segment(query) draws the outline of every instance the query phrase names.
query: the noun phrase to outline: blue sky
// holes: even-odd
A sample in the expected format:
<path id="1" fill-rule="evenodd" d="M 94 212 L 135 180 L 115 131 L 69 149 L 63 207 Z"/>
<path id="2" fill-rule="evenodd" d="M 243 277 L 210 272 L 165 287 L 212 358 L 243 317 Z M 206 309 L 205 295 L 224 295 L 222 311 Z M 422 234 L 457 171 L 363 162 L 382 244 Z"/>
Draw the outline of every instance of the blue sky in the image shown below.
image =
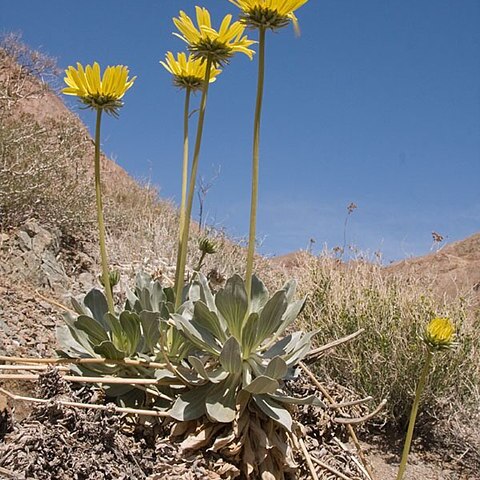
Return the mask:
<path id="1" fill-rule="evenodd" d="M 260 199 L 258 230 L 262 253 L 276 255 L 307 247 L 310 238 L 316 239 L 315 248 L 342 246 L 347 205 L 354 201 L 358 206 L 349 219 L 346 241 L 364 251 L 383 251 L 385 262 L 431 251 L 433 230 L 454 241 L 480 231 L 480 4 L 479 0 L 310 0 L 298 13 L 303 35 L 296 39 L 291 28 L 267 36 L 267 68 L 262 131 Z M 0 30 L 22 32 L 25 43 L 55 57 L 62 68 L 74 63 L 126 64 L 139 79 L 127 94 L 119 121 L 111 118 L 104 122 L 103 150 L 136 178 L 147 178 L 159 186 L 162 197 L 179 200 L 183 95 L 172 86 L 170 76 L 158 63 L 167 50 L 181 51 L 185 44 L 171 35 L 174 30 L 171 18 L 181 9 L 192 15 L 196 4 L 208 7 L 217 26 L 224 14 L 237 12 L 227 0 L 135 0 L 84 0 L 75 7 L 63 1 L 5 0 L 0 3 Z M 210 90 L 199 174 L 209 179 L 220 166 L 221 172 L 205 199 L 209 222 L 226 229 L 236 238 L 247 234 L 250 188 L 251 139 L 257 64 L 237 55 Z M 94 114 L 80 111 L 81 116 L 91 128 Z M 66 101 L 78 111 L 76 102 Z"/>

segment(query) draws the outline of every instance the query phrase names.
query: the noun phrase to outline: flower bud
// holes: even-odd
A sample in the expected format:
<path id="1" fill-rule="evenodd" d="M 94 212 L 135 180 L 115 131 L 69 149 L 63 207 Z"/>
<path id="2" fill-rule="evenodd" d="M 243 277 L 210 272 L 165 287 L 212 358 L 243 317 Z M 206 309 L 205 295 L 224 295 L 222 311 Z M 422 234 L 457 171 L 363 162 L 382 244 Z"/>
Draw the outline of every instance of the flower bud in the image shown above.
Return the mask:
<path id="1" fill-rule="evenodd" d="M 423 338 L 428 347 L 432 350 L 442 350 L 451 348 L 454 344 L 455 332 L 455 328 L 451 320 L 447 318 L 435 318 L 430 321 L 425 330 Z"/>
<path id="2" fill-rule="evenodd" d="M 199 240 L 199 250 L 204 254 L 212 254 L 216 253 L 217 249 L 215 242 L 205 237 Z"/>

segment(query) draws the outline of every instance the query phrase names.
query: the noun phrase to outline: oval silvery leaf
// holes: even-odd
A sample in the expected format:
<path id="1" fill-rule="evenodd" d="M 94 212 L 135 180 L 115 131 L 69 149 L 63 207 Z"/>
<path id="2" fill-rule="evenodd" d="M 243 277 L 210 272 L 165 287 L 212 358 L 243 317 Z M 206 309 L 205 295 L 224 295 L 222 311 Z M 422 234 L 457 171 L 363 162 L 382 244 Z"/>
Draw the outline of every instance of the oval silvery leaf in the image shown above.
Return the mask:
<path id="1" fill-rule="evenodd" d="M 123 311 L 120 315 L 120 324 L 125 335 L 125 340 L 126 344 L 127 352 L 130 355 L 134 354 L 137 350 L 138 345 L 141 337 L 140 321 L 138 315 L 135 313 L 127 311 Z"/>
<path id="2" fill-rule="evenodd" d="M 291 431 L 292 423 L 292 419 L 290 413 L 284 408 L 272 399 L 267 395 L 253 395 L 253 399 L 260 410 L 270 418 L 278 423 L 284 427 L 289 431 Z"/>
<path id="3" fill-rule="evenodd" d="M 234 375 L 229 375 L 231 376 L 222 382 L 213 386 L 206 396 L 205 405 L 206 403 L 206 412 L 209 418 L 221 423 L 227 423 L 231 422 L 235 419 L 236 411 L 236 398 L 237 394 Z"/>
<path id="4" fill-rule="evenodd" d="M 108 307 L 107 302 L 105 297 L 101 291 L 97 289 L 93 289 L 84 297 L 84 305 L 90 310 L 92 314 L 94 319 L 107 331 L 109 331 L 109 327 L 107 322 L 105 321 L 104 316 L 108 311 Z"/>
<path id="5" fill-rule="evenodd" d="M 181 315 L 175 314 L 171 316 L 176 326 L 186 337 L 191 342 L 197 347 L 206 351 L 216 356 L 220 355 L 220 349 L 218 344 L 211 332 L 210 332 L 196 322 L 190 321 Z"/>
<path id="6" fill-rule="evenodd" d="M 264 306 L 268 300 L 269 296 L 268 290 L 263 283 L 257 276 L 253 275 L 252 278 L 251 293 L 250 312 L 259 312 Z"/>
<path id="7" fill-rule="evenodd" d="M 180 421 L 188 421 L 197 419 L 203 416 L 206 412 L 206 403 L 205 405 L 206 396 L 212 387 L 211 383 L 195 388 L 184 393 L 178 397 L 168 414 L 173 418 Z"/>
<path id="8" fill-rule="evenodd" d="M 271 360 L 267 366 L 265 373 L 266 376 L 276 379 L 280 379 L 285 377 L 287 375 L 288 367 L 286 363 L 280 356 L 276 356 Z"/>
<path id="9" fill-rule="evenodd" d="M 241 373 L 242 369 L 242 356 L 240 344 L 238 342 L 234 337 L 230 337 L 225 343 L 222 349 L 219 360 L 223 368 L 230 373 L 237 374 Z"/>
<path id="10" fill-rule="evenodd" d="M 245 386 L 243 390 L 253 394 L 259 394 L 274 393 L 279 387 L 278 381 L 272 378 L 265 376 L 257 376 L 252 382 Z"/>
<path id="11" fill-rule="evenodd" d="M 258 336 L 261 341 L 265 340 L 277 330 L 281 323 L 284 314 L 288 306 L 285 291 L 279 289 L 273 296 L 264 306 L 260 314 L 260 318 L 258 330 Z"/>
<path id="12" fill-rule="evenodd" d="M 86 333 L 91 344 L 94 345 L 100 344 L 103 341 L 108 341 L 109 339 L 108 335 L 102 325 L 92 318 L 88 316 L 84 315 L 80 315 L 74 323 L 74 328 L 81 330 Z"/>
<path id="13" fill-rule="evenodd" d="M 210 310 L 205 303 L 199 301 L 194 304 L 194 312 L 193 316 L 194 320 L 211 332 L 212 334 L 222 342 L 224 342 L 228 337 L 224 329 L 224 324 L 215 312 Z"/>
<path id="14" fill-rule="evenodd" d="M 244 282 L 240 276 L 235 275 L 228 279 L 225 287 L 218 292 L 215 297 L 215 303 L 219 313 L 222 315 L 229 329 L 231 334 L 239 338 L 247 311 L 248 305 L 247 295 Z"/>
<path id="15" fill-rule="evenodd" d="M 120 351 L 111 341 L 105 341 L 98 345 L 94 346 L 94 351 L 98 354 L 107 359 L 116 360 L 123 360 L 125 357 L 125 352 Z"/>

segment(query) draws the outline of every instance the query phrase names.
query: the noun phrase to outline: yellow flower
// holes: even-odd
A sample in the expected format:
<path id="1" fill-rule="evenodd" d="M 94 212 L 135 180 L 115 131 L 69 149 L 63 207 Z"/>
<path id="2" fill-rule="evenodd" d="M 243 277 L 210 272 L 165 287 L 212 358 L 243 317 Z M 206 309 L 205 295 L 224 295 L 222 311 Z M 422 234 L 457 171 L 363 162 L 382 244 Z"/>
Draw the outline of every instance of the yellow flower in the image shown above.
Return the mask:
<path id="1" fill-rule="evenodd" d="M 185 53 L 179 53 L 176 60 L 172 52 L 167 52 L 165 62 L 161 61 L 160 62 L 165 68 L 168 71 L 172 74 L 175 85 L 181 88 L 189 88 L 192 90 L 197 90 L 202 88 L 204 82 L 206 70 L 206 64 L 203 60 L 193 58 L 192 53 L 187 57 Z M 215 81 L 217 76 L 221 73 L 221 70 L 212 66 L 210 73 L 210 83 Z"/>
<path id="2" fill-rule="evenodd" d="M 424 337 L 423 337 L 426 343 L 431 349 L 436 350 L 448 349 L 453 345 L 455 333 L 455 327 L 449 318 L 435 318 L 430 321 L 425 330 Z"/>
<path id="3" fill-rule="evenodd" d="M 102 109 L 115 116 L 118 114 L 117 110 L 124 105 L 121 100 L 126 92 L 134 83 L 136 77 L 129 79 L 128 76 L 129 71 L 127 67 L 120 65 L 107 67 L 102 78 L 99 64 L 96 61 L 92 66 L 88 64 L 85 68 L 78 62 L 76 70 L 72 65 L 65 70 L 66 76 L 64 80 L 68 87 L 63 88 L 62 93 L 76 96 L 88 107 L 96 109 Z"/>
<path id="4" fill-rule="evenodd" d="M 243 35 L 245 29 L 245 25 L 238 21 L 231 24 L 232 15 L 226 15 L 222 22 L 219 31 L 212 29 L 210 15 L 207 9 L 196 6 L 196 13 L 198 28 L 194 25 L 192 20 L 182 11 L 180 11 L 179 17 L 172 20 L 181 34 L 173 33 L 188 44 L 188 48 L 195 58 L 203 61 L 210 58 L 214 66 L 225 64 L 237 52 L 244 53 L 252 60 L 254 51 L 248 48 L 256 42 L 248 39 L 248 37 Z"/>
<path id="5" fill-rule="evenodd" d="M 268 29 L 275 30 L 283 27 L 287 25 L 292 21 L 297 32 L 298 30 L 298 20 L 293 12 L 305 4 L 309 0 L 228 0 L 242 10 L 241 21 L 249 26 L 257 28 L 262 27 Z"/>

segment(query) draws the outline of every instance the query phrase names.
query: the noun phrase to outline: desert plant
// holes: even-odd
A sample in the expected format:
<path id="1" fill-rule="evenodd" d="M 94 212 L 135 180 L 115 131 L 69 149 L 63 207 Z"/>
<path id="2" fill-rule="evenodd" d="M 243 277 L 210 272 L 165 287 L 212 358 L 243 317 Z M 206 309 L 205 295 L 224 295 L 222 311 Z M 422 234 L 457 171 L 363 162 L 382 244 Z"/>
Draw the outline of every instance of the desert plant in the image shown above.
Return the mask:
<path id="1" fill-rule="evenodd" d="M 172 52 L 167 52 L 165 62 L 160 62 L 164 68 L 172 74 L 174 86 L 185 90 L 183 142 L 182 180 L 181 185 L 181 199 L 180 210 L 178 244 L 177 266 L 182 258 L 182 250 L 184 247 L 184 234 L 187 210 L 187 197 L 188 175 L 189 153 L 189 133 L 190 101 L 191 93 L 199 90 L 203 90 L 206 76 L 206 64 L 202 59 L 194 58 L 191 53 L 188 57 L 183 52 L 178 54 L 176 59 Z M 210 64 L 210 71 L 208 74 L 208 83 L 213 83 L 221 72 L 221 70 Z M 178 286 L 178 277 L 175 282 Z M 195 182 L 195 178 L 193 178 L 193 185 Z"/>
<path id="2" fill-rule="evenodd" d="M 297 21 L 294 12 L 309 0 L 229 0 L 241 10 L 240 21 L 250 29 L 258 29 L 259 36 L 258 47 L 258 70 L 256 102 L 254 120 L 252 167 L 252 180 L 249 237 L 246 267 L 246 287 L 248 294 L 250 294 L 253 271 L 256 237 L 257 206 L 258 202 L 259 166 L 260 130 L 264 85 L 265 67 L 265 46 L 267 30 L 277 31 L 293 22 L 294 26 L 298 30 Z"/>
<path id="3" fill-rule="evenodd" d="M 66 75 L 65 80 L 67 87 L 62 90 L 63 94 L 77 96 L 85 108 L 96 110 L 95 145 L 94 161 L 95 165 L 95 186 L 100 253 L 101 257 L 103 283 L 110 313 L 114 315 L 114 304 L 111 285 L 109 279 L 109 272 L 105 238 L 105 232 L 100 172 L 100 134 L 102 114 L 103 110 L 111 116 L 118 117 L 118 111 L 123 105 L 122 99 L 126 92 L 133 84 L 136 78 L 128 78 L 129 71 L 127 67 L 120 65 L 113 67 L 107 67 L 102 78 L 99 64 L 95 62 L 93 66 L 87 65 L 85 69 L 81 64 L 77 62 L 77 69 L 71 66 L 65 71 Z"/>
<path id="4" fill-rule="evenodd" d="M 30 48 L 22 42 L 21 34 L 15 33 L 8 33 L 10 34 L 0 35 L 0 62 L 3 66 L 2 71 L 2 80 L 0 84 L 0 101 L 2 105 L 2 112 L 10 110 L 23 100 L 29 99 L 41 96 L 49 91 L 56 82 L 59 70 L 54 59 L 39 51 Z"/>
<path id="5" fill-rule="evenodd" d="M 243 53 L 252 59 L 254 52 L 249 48 L 254 42 L 243 36 L 244 27 L 238 22 L 231 23 L 232 15 L 226 15 L 218 31 L 212 28 L 210 14 L 207 9 L 196 6 L 196 11 L 198 30 L 188 15 L 181 11 L 178 18 L 173 19 L 175 25 L 181 34 L 174 34 L 186 42 L 193 59 L 205 64 L 202 94 L 198 119 L 195 145 L 194 149 L 187 197 L 182 228 L 177 257 L 175 285 L 176 289 L 176 308 L 180 306 L 183 291 L 188 241 L 191 217 L 202 138 L 208 91 L 211 74 L 219 67 L 227 64 L 237 51 Z"/>
<path id="6" fill-rule="evenodd" d="M 454 346 L 454 341 L 455 329 L 453 324 L 448 318 L 433 318 L 426 327 L 423 335 L 423 339 L 426 346 L 426 353 L 424 363 L 416 389 L 407 432 L 402 456 L 397 477 L 397 480 L 402 480 L 406 469 L 414 429 L 420 402 L 425 386 L 430 368 L 432 359 L 435 352 L 450 349 Z"/>
<path id="7" fill-rule="evenodd" d="M 68 233 L 80 230 L 92 222 L 91 208 L 93 203 L 93 197 L 86 187 L 86 169 L 80 160 L 88 144 L 87 137 L 74 126 L 55 120 L 46 121 L 44 125 L 40 125 L 31 115 L 24 114 L 16 118 L 3 111 L 0 116 L 0 224 L 4 227 L 17 226 L 32 216 L 49 225 L 60 227 L 62 231 Z"/>
<path id="8" fill-rule="evenodd" d="M 77 364 L 73 369 L 86 376 L 116 376 L 127 379 L 140 378 L 158 379 L 158 386 L 152 387 L 155 399 L 169 400 L 168 394 L 159 390 L 161 384 L 169 386 L 179 383 L 174 375 L 165 367 L 150 368 L 149 363 L 163 361 L 163 356 L 159 347 L 161 328 L 168 302 L 163 290 L 157 290 L 155 283 L 153 289 L 140 286 L 136 288 L 140 298 L 131 293 L 127 302 L 127 308 L 117 315 L 109 312 L 106 296 L 99 290 L 93 288 L 81 302 L 71 299 L 76 314 L 67 312 L 64 317 L 67 325 L 58 329 L 57 336 L 60 348 L 57 352 L 61 357 L 72 358 L 106 359 L 107 362 Z M 126 383 L 119 385 L 110 385 L 106 387 L 106 394 L 115 399 L 122 405 L 144 405 L 146 400 L 146 393 L 143 388 Z M 128 360 L 139 360 L 138 364 L 124 361 Z M 143 276 L 139 282 L 146 280 Z M 143 303 L 148 308 L 142 308 Z"/>
<path id="9" fill-rule="evenodd" d="M 303 308 L 304 300 L 294 300 L 296 283 L 291 281 L 270 297 L 263 283 L 254 276 L 252 280 L 251 295 L 248 299 L 244 281 L 237 274 L 228 279 L 225 287 L 213 296 L 204 276 L 200 274 L 190 294 L 191 308 L 184 309 L 184 314 L 172 314 L 176 326 L 196 349 L 188 358 L 195 381 L 191 388 L 177 398 L 169 414 L 178 421 L 190 421 L 206 417 L 211 423 L 235 423 L 236 427 L 227 431 L 223 446 L 237 444 L 239 458 L 247 475 L 267 471 L 276 478 L 282 478 L 287 456 L 280 446 L 280 439 L 289 445 L 288 435 L 292 435 L 292 420 L 289 409 L 292 404 L 308 404 L 322 406 L 322 402 L 315 396 L 300 398 L 288 396 L 283 389 L 284 381 L 295 376 L 295 366 L 309 352 L 311 339 L 314 333 L 294 332 L 279 340 Z M 283 453 L 277 459 L 278 454 L 265 455 L 265 451 L 256 452 L 254 448 L 260 425 L 271 424 L 266 436 L 276 450 L 280 449 Z"/>

